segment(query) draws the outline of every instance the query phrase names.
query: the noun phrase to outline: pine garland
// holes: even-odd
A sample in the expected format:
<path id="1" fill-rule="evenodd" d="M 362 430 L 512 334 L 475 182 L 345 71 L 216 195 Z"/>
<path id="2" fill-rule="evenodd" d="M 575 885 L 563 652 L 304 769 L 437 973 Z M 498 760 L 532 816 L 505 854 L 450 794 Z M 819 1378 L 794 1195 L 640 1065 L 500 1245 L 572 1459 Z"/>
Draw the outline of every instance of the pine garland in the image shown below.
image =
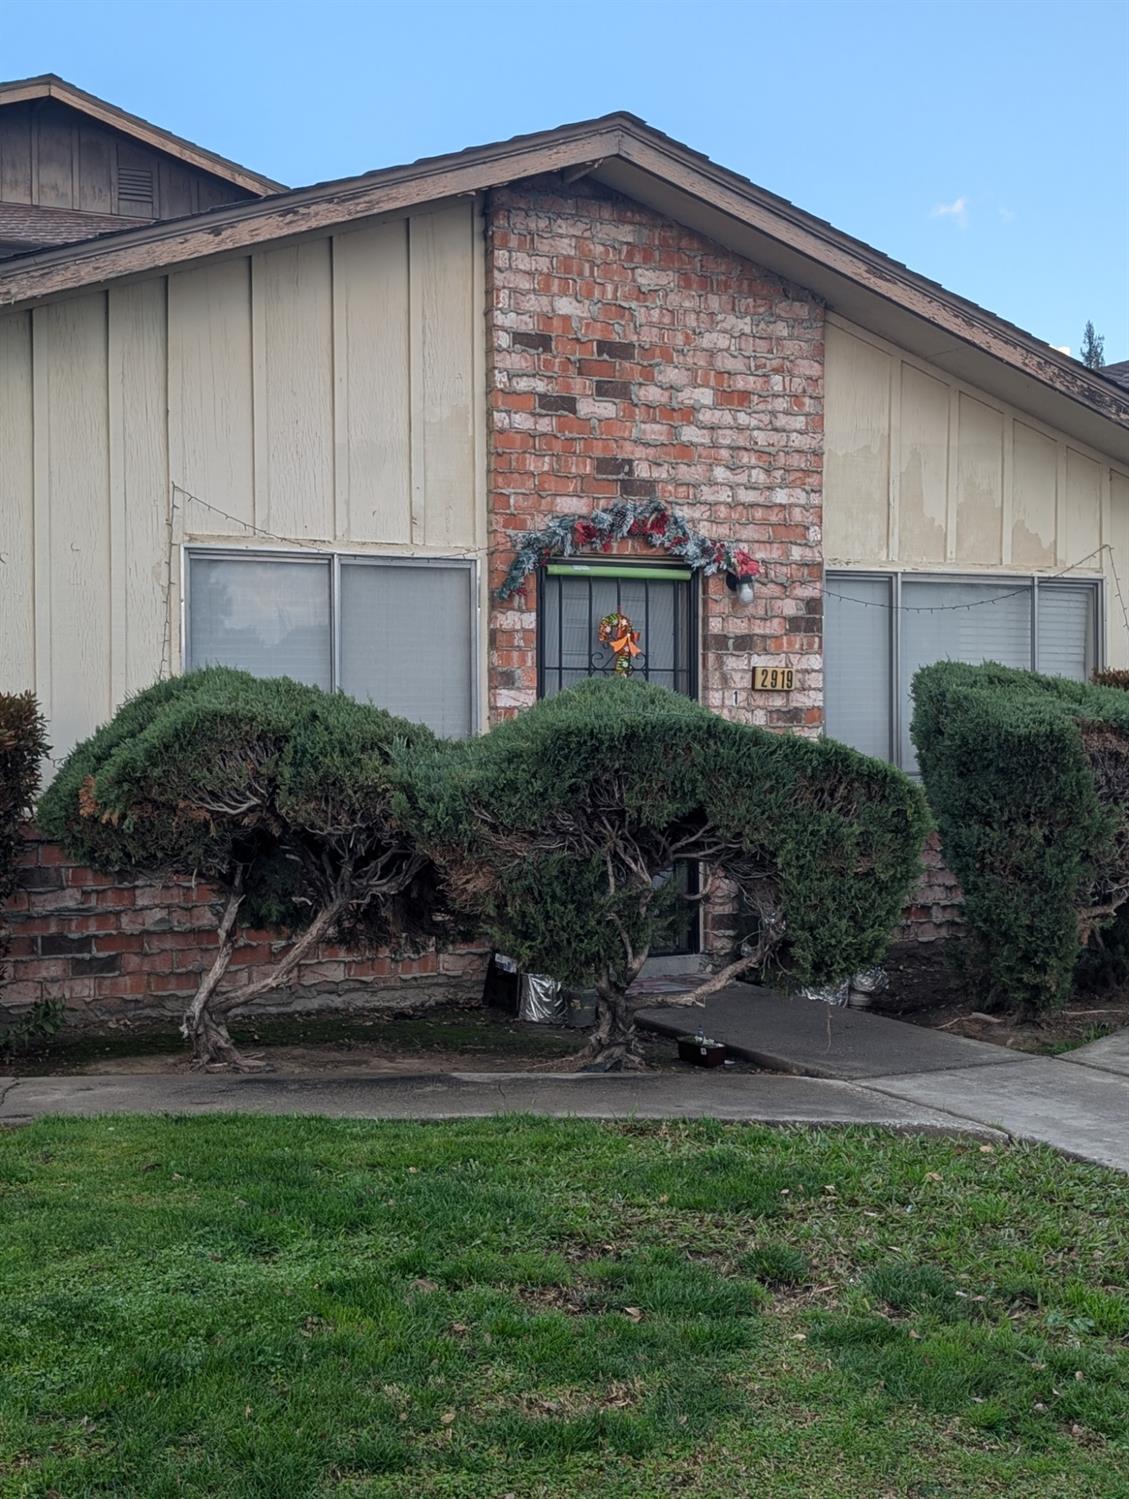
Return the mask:
<path id="1" fill-rule="evenodd" d="M 637 502 L 620 500 L 587 516 L 562 515 L 554 518 L 542 530 L 522 532 L 517 539 L 515 557 L 497 596 L 504 600 L 522 588 L 528 575 L 554 557 L 568 558 L 590 549 L 609 551 L 613 541 L 636 536 L 708 576 L 723 570 L 745 581 L 759 574 L 762 569 L 746 548 L 735 543 L 715 540 L 694 531 L 680 513 L 656 499 Z"/>

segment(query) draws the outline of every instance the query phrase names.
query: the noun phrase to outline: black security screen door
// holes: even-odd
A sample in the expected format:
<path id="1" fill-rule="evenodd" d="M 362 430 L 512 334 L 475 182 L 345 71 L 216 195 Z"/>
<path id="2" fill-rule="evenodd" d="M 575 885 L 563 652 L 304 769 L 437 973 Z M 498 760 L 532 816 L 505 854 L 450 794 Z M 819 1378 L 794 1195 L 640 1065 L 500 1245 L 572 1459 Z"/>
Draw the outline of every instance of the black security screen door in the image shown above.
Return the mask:
<path id="1" fill-rule="evenodd" d="M 614 674 L 615 654 L 598 640 L 600 620 L 614 611 L 626 615 L 639 635 L 639 655 L 632 660 L 632 675 L 696 699 L 698 689 L 696 592 L 691 572 L 683 568 L 639 565 L 551 563 L 541 574 L 538 643 L 538 695 L 547 698 L 587 678 Z M 699 923 L 697 903 L 682 904 L 673 912 L 664 934 L 651 950 L 657 956 L 697 953 L 699 949 Z M 680 860 L 668 875 L 687 896 L 698 890 L 698 869 L 695 863 Z"/>
<path id="2" fill-rule="evenodd" d="M 615 611 L 627 616 L 638 633 L 640 654 L 633 659 L 633 675 L 693 698 L 697 696 L 697 621 L 692 576 L 687 569 L 590 563 L 582 564 L 550 564 L 541 577 L 538 641 L 538 696 L 548 697 L 588 677 L 614 674 L 615 656 L 609 647 L 598 642 L 599 621 Z"/>

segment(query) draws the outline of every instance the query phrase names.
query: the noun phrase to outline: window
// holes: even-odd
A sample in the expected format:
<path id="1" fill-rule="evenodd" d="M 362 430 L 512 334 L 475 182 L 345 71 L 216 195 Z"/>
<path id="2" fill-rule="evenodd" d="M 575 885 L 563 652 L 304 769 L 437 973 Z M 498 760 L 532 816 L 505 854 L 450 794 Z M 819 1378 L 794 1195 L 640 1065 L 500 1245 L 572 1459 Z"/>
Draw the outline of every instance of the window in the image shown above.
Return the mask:
<path id="1" fill-rule="evenodd" d="M 621 564 L 551 563 L 540 579 L 539 696 L 550 696 L 588 677 L 613 673 L 615 654 L 596 638 L 601 619 L 614 611 L 627 615 L 640 635 L 640 654 L 633 661 L 633 675 L 694 698 L 697 694 L 695 595 L 690 571 L 684 568 Z"/>
<path id="2" fill-rule="evenodd" d="M 868 754 L 890 759 L 913 774 L 917 767 L 910 734 L 912 677 L 924 665 L 947 659 L 975 664 L 986 660 L 1085 681 L 1097 663 L 1100 609 L 1100 583 L 1096 580 L 1020 578 L 959 578 L 922 575 L 828 573 L 825 587 L 824 640 L 826 733 Z"/>
<path id="3" fill-rule="evenodd" d="M 303 555 L 192 550 L 187 557 L 185 656 L 187 668 L 220 663 L 262 676 L 286 676 L 328 690 L 336 689 L 428 726 L 443 737 L 466 737 L 474 728 L 475 577 L 473 563 L 443 559 L 390 559 L 310 553 Z"/>

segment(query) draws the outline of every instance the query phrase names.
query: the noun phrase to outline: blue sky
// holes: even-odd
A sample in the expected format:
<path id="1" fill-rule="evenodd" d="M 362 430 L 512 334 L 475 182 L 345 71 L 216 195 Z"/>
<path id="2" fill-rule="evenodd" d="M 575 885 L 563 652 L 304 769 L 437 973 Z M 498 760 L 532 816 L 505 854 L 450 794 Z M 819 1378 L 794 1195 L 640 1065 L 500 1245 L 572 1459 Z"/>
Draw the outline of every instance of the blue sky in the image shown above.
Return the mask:
<path id="1" fill-rule="evenodd" d="M 754 0 L 635 0 L 418 3 L 282 0 L 0 0 L 0 78 L 52 71 L 136 113 L 292 185 L 340 176 L 623 108 L 1036 334 L 1076 353 L 1088 316 L 1105 336 L 1107 361 L 1129 358 L 1129 115 L 1124 104 L 1129 57 L 1129 0 L 905 0 L 801 0 L 767 5 Z"/>

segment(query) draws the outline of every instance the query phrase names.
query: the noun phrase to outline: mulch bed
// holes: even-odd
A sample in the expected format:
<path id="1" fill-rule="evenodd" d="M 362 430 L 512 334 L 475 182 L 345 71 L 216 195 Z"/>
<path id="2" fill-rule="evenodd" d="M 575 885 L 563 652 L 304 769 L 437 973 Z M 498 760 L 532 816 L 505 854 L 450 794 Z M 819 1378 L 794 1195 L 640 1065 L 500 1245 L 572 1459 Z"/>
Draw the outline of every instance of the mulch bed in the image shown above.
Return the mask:
<path id="1" fill-rule="evenodd" d="M 888 988 L 875 997 L 871 1012 L 1026 1052 L 1049 1054 L 1067 1050 L 1129 1025 L 1129 994 L 1124 989 L 1102 994 L 1076 993 L 1063 1010 L 1034 1021 L 1018 1021 L 985 1012 L 978 997 L 976 979 L 969 976 L 961 942 L 900 945 L 892 950 L 885 965 L 889 978 Z"/>

